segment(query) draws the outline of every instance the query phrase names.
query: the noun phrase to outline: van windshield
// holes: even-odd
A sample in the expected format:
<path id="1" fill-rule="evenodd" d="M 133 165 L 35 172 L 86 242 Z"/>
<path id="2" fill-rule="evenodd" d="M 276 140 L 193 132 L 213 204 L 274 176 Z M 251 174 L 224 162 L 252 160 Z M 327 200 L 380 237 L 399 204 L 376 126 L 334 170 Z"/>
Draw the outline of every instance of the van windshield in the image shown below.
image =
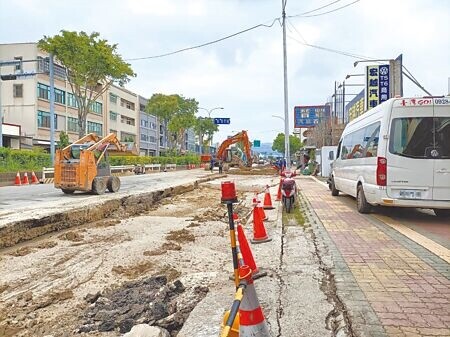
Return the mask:
<path id="1" fill-rule="evenodd" d="M 395 118 L 392 122 L 389 147 L 389 151 L 393 154 L 412 158 L 431 159 L 441 158 L 446 159 L 450 159 L 450 117 L 406 117 L 404 118 Z"/>

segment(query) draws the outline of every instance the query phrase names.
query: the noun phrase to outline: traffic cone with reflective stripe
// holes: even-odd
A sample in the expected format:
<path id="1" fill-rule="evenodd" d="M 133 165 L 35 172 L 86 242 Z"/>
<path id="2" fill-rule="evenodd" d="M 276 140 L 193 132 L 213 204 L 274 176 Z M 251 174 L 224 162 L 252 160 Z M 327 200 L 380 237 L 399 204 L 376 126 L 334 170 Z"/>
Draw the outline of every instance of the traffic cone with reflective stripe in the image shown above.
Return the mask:
<path id="1" fill-rule="evenodd" d="M 15 185 L 17 186 L 21 186 L 21 181 L 20 174 L 21 173 L 17 172 L 15 180 Z"/>
<path id="2" fill-rule="evenodd" d="M 278 190 L 277 194 L 276 201 L 281 201 L 282 199 L 281 187 L 282 183 L 282 179 L 280 179 L 279 187 Z"/>
<path id="3" fill-rule="evenodd" d="M 29 182 L 27 172 L 25 172 L 23 177 L 22 184 L 23 185 L 29 185 Z"/>
<path id="4" fill-rule="evenodd" d="M 242 266 L 239 270 L 239 276 L 240 280 L 245 280 L 247 284 L 239 309 L 239 337 L 270 337 L 270 335 L 264 315 L 260 306 L 254 286 L 252 276 L 252 271 L 249 266 Z"/>
<path id="5" fill-rule="evenodd" d="M 274 209 L 273 205 L 272 204 L 271 196 L 270 194 L 269 185 L 266 185 L 264 200 L 263 209 Z"/>
<path id="6" fill-rule="evenodd" d="M 268 218 L 266 214 L 262 205 L 262 202 L 258 200 L 257 201 L 257 208 L 258 208 L 260 213 L 261 219 L 265 221 L 269 219 Z"/>
<path id="7" fill-rule="evenodd" d="M 31 182 L 33 184 L 39 184 L 39 181 L 37 177 L 34 172 L 35 171 L 32 171 Z"/>
<path id="8" fill-rule="evenodd" d="M 267 272 L 260 270 L 257 266 L 252 252 L 242 226 L 239 221 L 237 224 L 237 232 L 239 247 L 242 257 L 244 264 L 249 266 L 251 268 L 253 275 L 253 280 L 267 275 Z"/>
<path id="9" fill-rule="evenodd" d="M 258 207 L 254 207 L 253 212 L 253 239 L 251 239 L 251 242 L 255 244 L 258 243 L 262 243 L 271 241 L 272 239 L 268 237 L 263 221 L 258 210 Z"/>

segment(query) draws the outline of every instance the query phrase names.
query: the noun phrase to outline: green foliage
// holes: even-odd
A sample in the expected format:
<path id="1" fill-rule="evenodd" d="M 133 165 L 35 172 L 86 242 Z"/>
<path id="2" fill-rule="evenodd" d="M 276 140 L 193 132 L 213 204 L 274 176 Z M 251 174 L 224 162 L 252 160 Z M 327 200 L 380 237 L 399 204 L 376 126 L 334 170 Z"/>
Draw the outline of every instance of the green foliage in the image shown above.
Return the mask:
<path id="1" fill-rule="evenodd" d="M 43 167 L 51 167 L 51 159 L 49 154 L 34 150 L 17 150 L 8 148 L 0 147 L 0 172 L 6 172 L 29 171 L 35 171 L 42 170 Z"/>
<path id="2" fill-rule="evenodd" d="M 185 131 L 189 128 L 194 127 L 196 122 L 195 115 L 198 109 L 198 103 L 195 99 L 187 98 L 177 94 L 170 95 L 158 94 L 153 94 L 149 100 L 146 108 L 146 112 L 156 116 L 165 121 L 167 128 L 166 132 L 170 130 L 170 144 L 171 148 L 182 149 L 184 142 L 184 137 Z"/>
<path id="3" fill-rule="evenodd" d="M 78 116 L 80 129 L 79 133 L 80 139 L 84 134 L 87 114 L 92 103 L 100 96 L 114 83 L 122 86 L 129 81 L 130 77 L 135 76 L 129 64 L 125 62 L 117 52 L 117 44 L 108 44 L 108 41 L 99 37 L 99 33 L 95 32 L 89 35 L 84 32 L 80 32 L 61 30 L 59 35 L 51 37 L 46 36 L 38 42 L 38 47 L 43 50 L 54 55 L 59 62 L 68 70 L 66 75 L 73 93 L 74 93 L 78 104 Z"/>
<path id="4" fill-rule="evenodd" d="M 218 125 L 214 124 L 213 119 L 209 118 L 206 118 L 198 117 L 194 126 L 194 130 L 199 139 L 200 145 L 201 143 L 203 147 L 207 146 L 212 137 L 213 133 L 218 131 Z M 205 135 L 208 136 L 206 140 L 204 139 Z M 202 151 L 203 153 L 206 151 Z"/>
<path id="5" fill-rule="evenodd" d="M 162 157 L 150 156 L 110 156 L 109 159 L 110 165 L 114 166 L 121 165 L 134 165 L 157 164 L 175 164 L 179 165 L 192 164 L 200 164 L 200 157 L 197 155 L 186 155 L 184 156 L 166 156 Z"/>
<path id="6" fill-rule="evenodd" d="M 59 135 L 59 141 L 57 143 L 58 148 L 61 149 L 62 149 L 68 146 L 70 143 L 68 134 L 64 131 L 61 131 Z"/>
<path id="7" fill-rule="evenodd" d="M 279 133 L 273 142 L 272 149 L 274 151 L 281 152 L 279 153 L 284 153 L 285 151 L 285 137 L 284 133 Z M 295 136 L 291 135 L 290 134 L 289 139 L 290 153 L 293 154 L 298 151 L 300 150 L 300 149 L 303 145 L 299 138 Z"/>

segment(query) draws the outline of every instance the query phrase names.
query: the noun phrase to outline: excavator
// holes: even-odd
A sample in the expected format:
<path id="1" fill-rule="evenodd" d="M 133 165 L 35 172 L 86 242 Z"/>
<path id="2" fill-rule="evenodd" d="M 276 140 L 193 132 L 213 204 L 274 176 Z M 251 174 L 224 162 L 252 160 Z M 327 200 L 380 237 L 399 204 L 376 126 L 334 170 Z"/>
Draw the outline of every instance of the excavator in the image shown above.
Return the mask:
<path id="1" fill-rule="evenodd" d="M 216 157 L 217 159 L 230 164 L 230 166 L 244 166 L 251 167 L 253 159 L 251 152 L 251 144 L 248 137 L 247 132 L 244 130 L 240 132 L 225 140 L 218 148 Z M 239 142 L 243 143 L 243 150 L 241 156 L 232 153 L 232 149 L 228 149 L 229 146 Z"/>
<path id="2" fill-rule="evenodd" d="M 73 143 L 62 149 L 56 150 L 54 170 L 54 187 L 61 189 L 64 194 L 71 194 L 77 191 L 91 192 L 98 195 L 105 193 L 106 189 L 112 192 L 117 192 L 120 188 L 121 183 L 119 177 L 112 176 L 108 159 L 108 155 L 114 154 L 125 155 L 137 155 L 137 150 L 135 146 L 130 149 L 128 145 L 120 143 L 115 134 L 111 133 L 105 137 L 101 138 L 94 133 L 90 133 Z"/>

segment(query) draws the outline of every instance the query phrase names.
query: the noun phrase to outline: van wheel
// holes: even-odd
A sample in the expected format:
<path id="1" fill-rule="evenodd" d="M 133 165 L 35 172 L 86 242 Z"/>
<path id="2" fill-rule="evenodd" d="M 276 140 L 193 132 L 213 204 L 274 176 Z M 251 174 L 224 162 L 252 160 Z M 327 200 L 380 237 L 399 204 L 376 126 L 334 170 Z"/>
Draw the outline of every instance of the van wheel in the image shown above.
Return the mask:
<path id="1" fill-rule="evenodd" d="M 362 185 L 359 185 L 357 188 L 357 209 L 359 213 L 363 213 L 364 214 L 369 213 L 371 209 L 371 205 L 367 202 Z"/>
<path id="2" fill-rule="evenodd" d="M 66 189 L 62 189 L 62 192 L 65 194 L 72 194 L 76 191 L 74 190 Z"/>
<path id="3" fill-rule="evenodd" d="M 95 194 L 100 195 L 105 193 L 107 186 L 106 187 L 106 182 L 104 177 L 96 177 L 93 179 L 92 186 L 92 192 Z"/>
<path id="4" fill-rule="evenodd" d="M 334 182 L 334 180 L 332 177 L 330 184 L 331 195 L 334 196 L 338 196 L 339 194 L 339 190 L 337 190 Z"/>
<path id="5" fill-rule="evenodd" d="M 450 218 L 450 209 L 434 209 L 434 212 L 437 217 L 444 218 Z"/>

